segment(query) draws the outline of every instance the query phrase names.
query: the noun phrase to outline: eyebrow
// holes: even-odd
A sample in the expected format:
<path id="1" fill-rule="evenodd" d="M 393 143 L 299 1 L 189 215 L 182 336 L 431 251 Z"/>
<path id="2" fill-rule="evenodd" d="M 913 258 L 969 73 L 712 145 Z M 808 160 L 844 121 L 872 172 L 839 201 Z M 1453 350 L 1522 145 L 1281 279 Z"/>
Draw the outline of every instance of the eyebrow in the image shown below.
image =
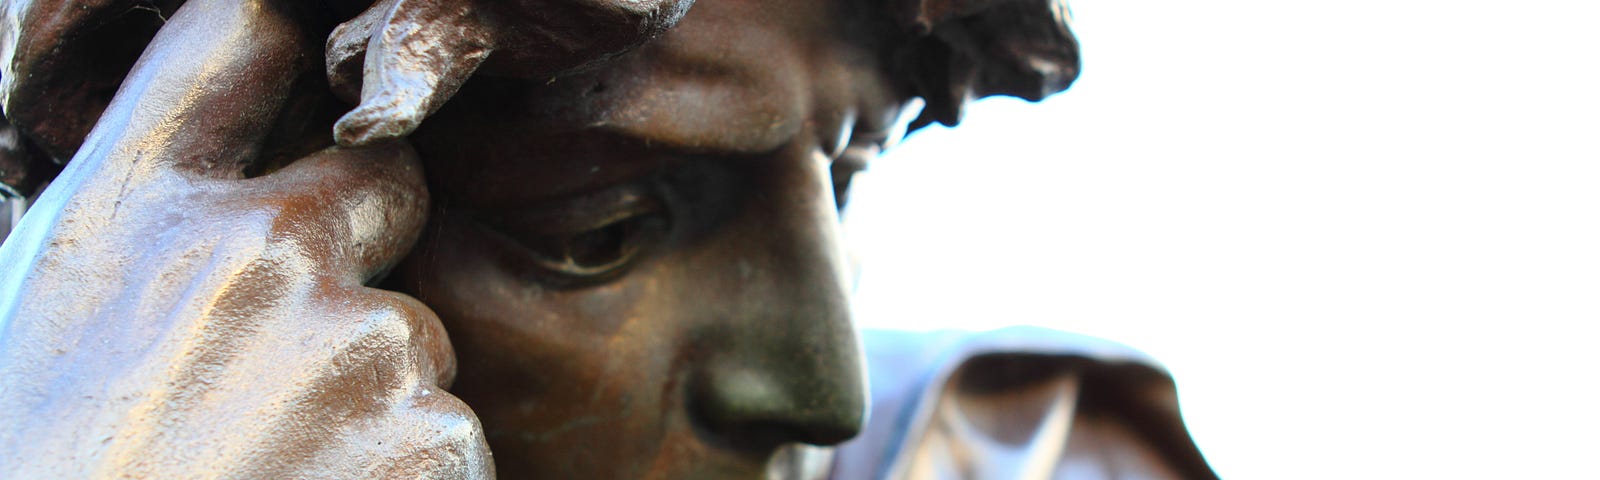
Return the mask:
<path id="1" fill-rule="evenodd" d="M 452 151 L 448 143 L 425 159 L 431 184 L 458 206 L 470 208 L 503 208 L 602 189 L 656 171 L 674 155 L 646 147 L 643 141 L 602 131 L 584 129 L 569 131 L 543 131 L 497 136 L 459 151 Z"/>

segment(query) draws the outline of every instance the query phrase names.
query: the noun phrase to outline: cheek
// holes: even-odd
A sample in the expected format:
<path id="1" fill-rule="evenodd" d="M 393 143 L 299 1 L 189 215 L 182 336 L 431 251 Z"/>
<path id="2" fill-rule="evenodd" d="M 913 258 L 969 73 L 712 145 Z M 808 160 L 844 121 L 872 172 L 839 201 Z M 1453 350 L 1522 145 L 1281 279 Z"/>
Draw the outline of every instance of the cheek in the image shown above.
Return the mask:
<path id="1" fill-rule="evenodd" d="M 453 330 L 491 331 L 506 337 L 499 340 L 532 346 L 559 347 L 564 344 L 587 341 L 608 341 L 644 324 L 644 313 L 652 310 L 647 302 L 656 297 L 656 284 L 645 275 L 628 274 L 614 282 L 579 288 L 553 288 L 534 280 L 526 269 L 525 253 L 510 240 L 484 231 L 466 220 L 447 218 L 436 224 L 435 234 L 408 261 L 408 284 L 415 285 L 418 297 L 437 310 Z"/>
<path id="2" fill-rule="evenodd" d="M 669 431 L 681 429 L 681 362 L 677 357 L 671 319 L 659 318 L 673 293 L 659 291 L 656 267 L 646 261 L 612 283 L 579 289 L 549 289 L 521 279 L 502 256 L 517 254 L 464 224 L 445 220 L 431 230 L 436 233 L 407 260 L 401 272 L 405 286 L 440 315 L 455 347 L 460 371 L 452 391 L 469 404 L 483 421 L 492 449 L 521 456 L 560 455 L 591 455 L 595 458 L 562 457 L 558 463 L 591 469 L 624 468 L 621 464 L 608 467 L 605 458 L 654 458 Z M 585 453 L 573 454 L 570 445 L 585 445 Z M 618 472 L 617 478 L 629 478 L 628 472 Z"/>
<path id="3" fill-rule="evenodd" d="M 438 312 L 455 346 L 459 368 L 456 390 L 469 402 L 587 406 L 598 400 L 654 402 L 656 389 L 646 389 L 641 382 L 658 382 L 673 376 L 673 320 L 662 316 L 670 311 L 660 303 L 671 300 L 671 292 L 661 292 L 654 265 L 644 262 L 613 282 L 585 288 L 553 289 L 524 279 L 507 257 L 522 253 L 466 223 L 446 219 L 432 229 L 435 234 L 409 258 L 403 272 L 406 284 L 418 298 Z M 573 392 L 583 392 L 584 400 L 566 399 Z"/>

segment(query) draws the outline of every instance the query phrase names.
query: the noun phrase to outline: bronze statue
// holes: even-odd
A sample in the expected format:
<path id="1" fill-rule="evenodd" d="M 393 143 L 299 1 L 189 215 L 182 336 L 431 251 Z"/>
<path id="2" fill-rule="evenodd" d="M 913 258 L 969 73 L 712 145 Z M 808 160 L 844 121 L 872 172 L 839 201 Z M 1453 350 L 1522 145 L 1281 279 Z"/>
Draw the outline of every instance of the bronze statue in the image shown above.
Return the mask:
<path id="1" fill-rule="evenodd" d="M 0 103 L 26 140 L 1 178 L 20 197 L 50 180 L 0 253 L 0 478 L 207 477 L 688 478 L 748 478 L 763 475 L 786 445 L 836 445 L 861 431 L 866 405 L 859 348 L 846 301 L 849 285 L 836 219 L 854 172 L 908 128 L 959 121 L 962 104 L 981 95 L 1013 95 L 1035 100 L 1068 87 L 1079 63 L 1064 4 L 1053 0 L 632 0 L 346 0 L 319 2 L 264 0 L 8 0 L 0 33 Z"/>
<path id="2" fill-rule="evenodd" d="M 1120 480 L 1217 479 L 1191 438 L 1178 412 L 1175 384 L 1158 363 L 1137 351 L 1114 342 L 1037 327 L 1015 326 L 982 332 L 949 331 L 915 332 L 867 329 L 863 334 L 872 381 L 872 416 L 860 436 L 838 448 L 831 480 L 1013 479 Z"/>

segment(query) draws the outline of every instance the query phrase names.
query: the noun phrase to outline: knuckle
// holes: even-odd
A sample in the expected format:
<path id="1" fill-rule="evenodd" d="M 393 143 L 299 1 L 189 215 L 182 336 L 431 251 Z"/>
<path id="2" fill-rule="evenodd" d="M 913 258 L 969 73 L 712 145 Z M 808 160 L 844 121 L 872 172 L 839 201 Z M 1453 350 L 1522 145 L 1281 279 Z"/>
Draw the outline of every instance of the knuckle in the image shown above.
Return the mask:
<path id="1" fill-rule="evenodd" d="M 421 469 L 433 475 L 448 478 L 491 478 L 493 474 L 489 451 L 481 424 L 477 418 L 466 404 L 452 395 L 440 392 L 418 397 L 416 413 L 421 419 L 413 436 L 416 440 L 416 447 L 403 452 L 409 459 L 395 463 L 405 469 Z"/>
<path id="2" fill-rule="evenodd" d="M 328 314 L 341 327 L 336 335 L 340 336 L 333 355 L 333 363 L 343 374 L 381 385 L 398 393 L 421 387 L 447 384 L 454 374 L 454 356 L 442 326 L 432 312 L 419 302 L 402 294 L 363 287 L 342 290 L 338 295 L 354 300 L 336 305 Z"/>
<path id="3" fill-rule="evenodd" d="M 413 245 L 425 222 L 429 197 L 415 153 L 404 142 L 389 142 L 365 148 L 331 148 L 306 157 L 264 177 L 246 180 L 246 192 L 226 195 L 224 211 L 218 213 L 258 225 L 271 240 L 305 251 L 309 259 L 323 265 L 346 269 L 350 276 L 365 278 L 400 258 Z"/>

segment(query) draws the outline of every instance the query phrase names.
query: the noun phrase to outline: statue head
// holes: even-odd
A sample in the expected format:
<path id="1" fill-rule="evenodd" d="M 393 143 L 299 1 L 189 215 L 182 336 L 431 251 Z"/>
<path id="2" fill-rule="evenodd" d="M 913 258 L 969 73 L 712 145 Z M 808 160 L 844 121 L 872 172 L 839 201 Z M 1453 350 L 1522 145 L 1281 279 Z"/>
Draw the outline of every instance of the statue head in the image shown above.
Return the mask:
<path id="1" fill-rule="evenodd" d="M 423 160 L 432 200 L 430 220 L 417 246 L 381 285 L 415 296 L 439 314 L 455 348 L 459 371 L 452 390 L 479 415 L 500 473 L 512 478 L 746 478 L 762 473 L 778 448 L 790 444 L 832 445 L 849 439 L 861 429 L 867 409 L 861 357 L 847 302 L 851 284 L 837 220 L 854 173 L 906 132 L 935 122 L 954 125 L 966 101 L 989 94 L 1037 99 L 1064 89 L 1077 75 L 1077 56 L 1064 5 L 1056 0 L 698 0 L 679 21 L 643 42 L 619 42 L 555 71 L 501 69 L 493 56 L 549 44 L 501 42 L 505 49 L 471 58 L 459 85 L 421 86 L 441 101 L 416 107 L 428 120 L 400 127 Z M 55 25 L 15 55 L 3 71 L 6 112 L 46 155 L 67 159 L 107 101 L 115 70 L 40 52 L 87 52 L 110 31 L 138 37 L 181 1 L 168 1 L 71 26 Z M 337 105 L 338 76 L 296 86 L 310 107 L 282 118 L 277 146 L 269 146 L 255 172 L 272 171 L 274 159 L 332 144 L 333 116 L 317 105 Z M 367 6 L 360 1 L 330 2 L 326 33 Z M 550 1 L 517 4 L 559 12 L 567 2 Z M 58 119 L 48 112 L 82 112 Z"/>

